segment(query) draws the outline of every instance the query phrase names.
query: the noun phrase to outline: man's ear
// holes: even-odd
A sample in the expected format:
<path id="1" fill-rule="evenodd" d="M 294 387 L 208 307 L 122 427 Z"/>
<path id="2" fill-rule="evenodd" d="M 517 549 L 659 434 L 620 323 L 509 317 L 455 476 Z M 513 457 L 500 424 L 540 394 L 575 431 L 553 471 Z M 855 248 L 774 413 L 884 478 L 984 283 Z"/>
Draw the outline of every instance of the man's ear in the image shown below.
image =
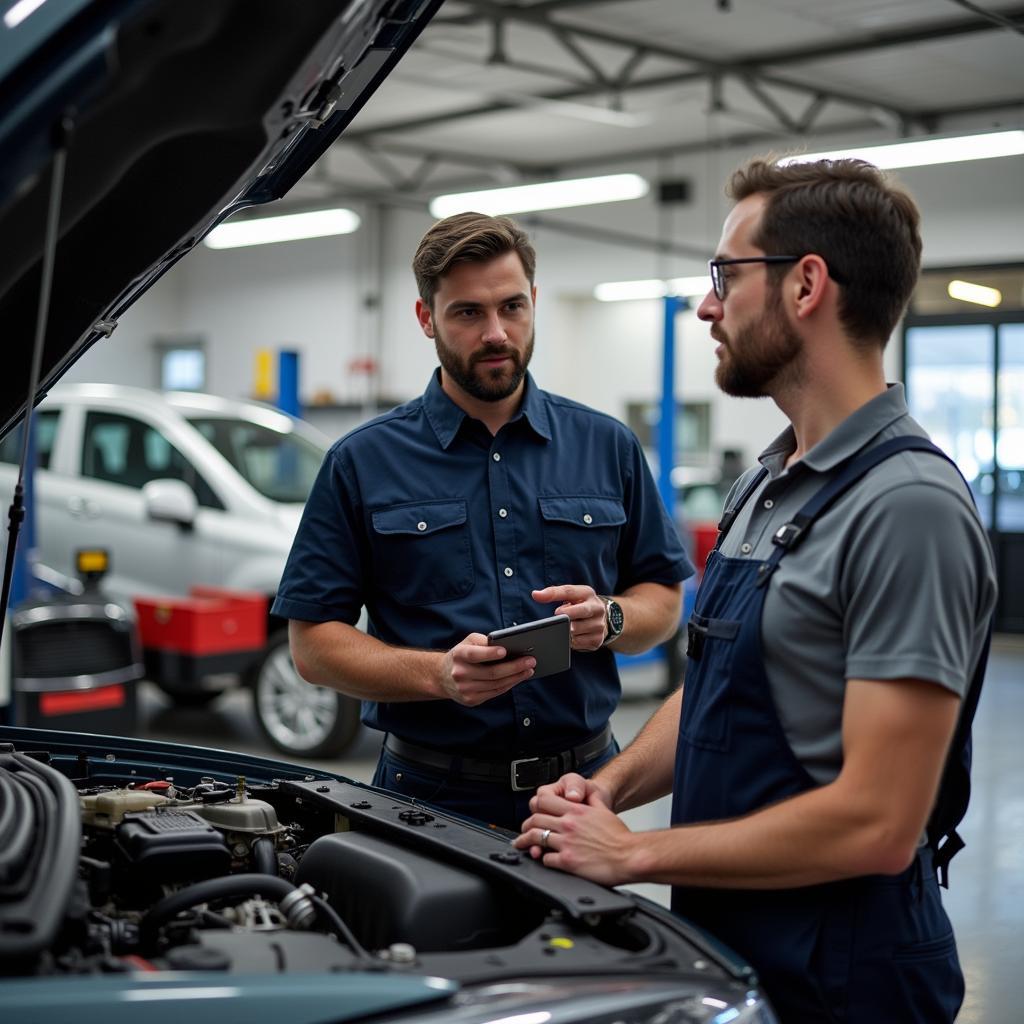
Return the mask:
<path id="1" fill-rule="evenodd" d="M 435 334 L 434 329 L 432 312 L 430 306 L 421 299 L 423 298 L 417 298 L 415 307 L 417 319 L 423 333 L 429 338 L 434 338 Z"/>
<path id="2" fill-rule="evenodd" d="M 798 319 L 804 319 L 812 315 L 820 309 L 828 288 L 829 281 L 828 268 L 824 259 L 816 254 L 808 254 L 799 261 L 795 270 L 795 278 L 792 288 L 795 308 L 794 312 Z"/>

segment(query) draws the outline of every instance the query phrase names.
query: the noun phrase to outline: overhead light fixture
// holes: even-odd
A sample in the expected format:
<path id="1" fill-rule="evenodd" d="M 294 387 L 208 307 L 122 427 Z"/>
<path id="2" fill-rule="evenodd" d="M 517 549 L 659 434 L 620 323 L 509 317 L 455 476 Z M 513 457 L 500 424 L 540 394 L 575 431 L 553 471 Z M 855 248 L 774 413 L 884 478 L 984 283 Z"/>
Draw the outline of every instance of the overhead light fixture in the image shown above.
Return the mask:
<path id="1" fill-rule="evenodd" d="M 588 178 L 540 183 L 439 196 L 432 200 L 429 206 L 431 214 L 438 219 L 459 213 L 473 211 L 491 215 L 496 215 L 565 208 L 637 199 L 646 195 L 649 190 L 649 183 L 638 174 L 625 173 Z"/>
<path id="2" fill-rule="evenodd" d="M 914 167 L 1013 156 L 1024 155 L 1024 129 L 947 138 L 924 139 L 881 145 L 859 147 L 787 157 L 778 161 L 781 166 L 826 159 L 833 160 L 852 158 L 865 160 L 882 169 Z"/>
<path id="3" fill-rule="evenodd" d="M 8 28 L 12 29 L 16 27 L 44 4 L 45 0 L 21 0 L 10 7 L 4 15 L 4 22 Z"/>
<path id="4" fill-rule="evenodd" d="M 214 249 L 224 249 L 346 234 L 356 231 L 361 223 L 359 216 L 353 211 L 342 208 L 330 209 L 270 217 L 246 219 L 222 224 L 213 229 L 204 240 L 207 246 Z"/>
<path id="5" fill-rule="evenodd" d="M 947 293 L 951 298 L 995 308 L 1000 305 L 1002 300 L 1002 294 L 998 289 L 969 282 L 962 280 L 956 279 L 950 281 L 947 287 Z"/>
<path id="6" fill-rule="evenodd" d="M 599 301 L 620 301 L 662 298 L 668 295 L 675 295 L 691 298 L 702 297 L 711 289 L 711 281 L 708 275 L 669 279 L 650 279 L 600 283 L 594 288 L 593 295 Z"/>

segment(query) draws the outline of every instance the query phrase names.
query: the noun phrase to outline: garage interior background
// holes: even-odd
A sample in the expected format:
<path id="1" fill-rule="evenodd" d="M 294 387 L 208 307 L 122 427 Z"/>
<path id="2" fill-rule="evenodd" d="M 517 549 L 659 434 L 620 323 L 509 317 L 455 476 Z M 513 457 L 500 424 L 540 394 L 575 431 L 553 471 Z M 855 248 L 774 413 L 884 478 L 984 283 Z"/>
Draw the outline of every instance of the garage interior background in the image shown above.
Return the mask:
<path id="1" fill-rule="evenodd" d="M 430 223 L 426 201 L 440 193 L 628 171 L 641 174 L 652 186 L 646 198 L 521 216 L 539 248 L 538 344 L 533 369 L 541 385 L 627 419 L 627 404 L 659 399 L 662 305 L 654 300 L 600 303 L 592 293 L 600 282 L 703 275 L 728 205 L 721 188 L 731 169 L 754 153 L 827 150 L 923 135 L 958 135 L 1021 127 L 1024 119 L 1024 5 L 956 0 L 598 0 L 450 0 L 345 134 L 286 199 L 261 215 L 346 205 L 363 219 L 353 235 L 226 250 L 196 249 L 133 307 L 110 339 L 95 345 L 65 379 L 157 385 L 156 345 L 179 338 L 206 340 L 206 390 L 231 396 L 252 395 L 257 351 L 284 348 L 301 352 L 299 392 L 313 422 L 335 435 L 366 411 L 419 394 L 436 359 L 415 324 L 410 254 Z M 926 267 L 1024 263 L 1024 156 L 897 170 L 923 209 Z M 713 355 L 705 327 L 686 311 L 678 321 L 677 391 L 683 402 L 709 405 L 709 451 L 681 453 L 698 464 L 723 448 L 739 448 L 749 461 L 783 422 L 771 403 L 732 402 L 715 393 Z M 660 202 L 659 183 L 683 181 L 688 189 L 684 202 Z M 901 377 L 899 335 L 887 350 L 890 378 Z M 1003 306 L 1024 308 L 1023 270 Z M 372 359 L 375 374 L 349 368 Z M 982 307 L 951 303 L 969 313 Z"/>
<path id="2" fill-rule="evenodd" d="M 1024 128 L 1024 3 L 978 0 L 450 0 L 342 138 L 285 200 L 260 215 L 342 206 L 358 212 L 363 224 L 350 235 L 230 250 L 196 249 L 129 310 L 115 333 L 88 352 L 65 379 L 157 386 L 160 346 L 194 338 L 206 342 L 206 390 L 237 398 L 253 394 L 257 352 L 291 348 L 301 353 L 299 389 L 310 419 L 333 437 L 365 413 L 421 393 L 436 358 L 416 326 L 410 257 L 431 220 L 426 203 L 440 193 L 628 171 L 652 183 L 648 197 L 627 202 L 523 215 L 539 251 L 538 343 L 533 368 L 540 385 L 627 419 L 628 406 L 660 399 L 662 308 L 657 300 L 599 303 L 592 292 L 600 282 L 704 275 L 728 205 L 721 188 L 731 169 L 753 154 L 895 142 L 907 136 L 956 135 Z M 1019 951 L 1024 919 L 1024 823 L 1020 795 L 1021 647 L 1019 637 L 997 653 L 998 679 L 990 676 L 975 732 L 978 761 L 965 855 L 949 899 L 971 992 L 962 1022 L 1009 1019 L 1019 1002 Z M 923 210 L 925 267 L 1009 265 L 1001 310 L 1024 324 L 1024 156 L 897 170 Z M 679 456 L 694 465 L 737 447 L 749 462 L 783 424 L 772 404 L 729 400 L 716 393 L 708 329 L 685 311 L 677 321 L 677 392 L 686 405 L 708 407 L 707 452 L 684 447 Z M 181 742 L 232 747 L 227 714 L 212 709 L 149 727 Z M 367 778 L 376 755 L 365 742 L 361 761 L 324 766 Z M 660 203 L 659 182 L 687 182 L 686 201 Z M 890 380 L 903 375 L 900 331 L 887 349 Z M 656 807 L 633 827 L 656 827 L 668 813 Z M 950 301 L 970 321 L 984 308 Z M 623 704 L 637 727 L 649 711 Z M 368 359 L 378 368 L 373 376 L 349 368 Z M 1020 596 L 1019 573 L 1009 580 Z"/>

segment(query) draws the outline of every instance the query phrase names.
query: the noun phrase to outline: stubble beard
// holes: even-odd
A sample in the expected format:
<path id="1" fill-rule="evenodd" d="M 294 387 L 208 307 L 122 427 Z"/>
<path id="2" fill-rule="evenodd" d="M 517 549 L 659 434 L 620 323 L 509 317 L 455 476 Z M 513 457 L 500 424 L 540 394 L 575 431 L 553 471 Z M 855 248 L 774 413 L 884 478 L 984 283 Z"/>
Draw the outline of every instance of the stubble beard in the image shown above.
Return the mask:
<path id="1" fill-rule="evenodd" d="M 535 331 L 531 333 L 529 340 L 522 354 L 510 346 L 485 346 L 464 359 L 444 341 L 443 337 L 435 325 L 435 348 L 441 365 L 448 377 L 467 394 L 476 399 L 486 402 L 498 402 L 514 394 L 523 381 L 534 350 Z M 482 369 L 478 365 L 482 360 L 503 355 L 511 360 L 511 368 L 506 366 Z"/>
<path id="2" fill-rule="evenodd" d="M 782 306 L 780 289 L 774 289 L 771 293 L 760 321 L 738 329 L 734 337 L 730 337 L 720 330 L 711 333 L 726 349 L 715 370 L 716 385 L 726 394 L 735 397 L 768 397 L 784 385 L 788 386 L 798 382 L 802 371 L 803 342 L 786 320 Z"/>

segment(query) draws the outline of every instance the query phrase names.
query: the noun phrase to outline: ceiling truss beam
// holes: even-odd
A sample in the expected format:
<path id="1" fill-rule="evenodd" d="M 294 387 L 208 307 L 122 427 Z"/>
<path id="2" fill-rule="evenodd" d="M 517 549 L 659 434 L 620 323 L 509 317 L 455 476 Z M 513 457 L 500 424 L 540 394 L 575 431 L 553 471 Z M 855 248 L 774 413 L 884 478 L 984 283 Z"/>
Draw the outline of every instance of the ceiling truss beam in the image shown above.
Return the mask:
<path id="1" fill-rule="evenodd" d="M 767 111 L 778 126 L 777 134 L 802 135 L 811 130 L 826 107 L 834 101 L 866 112 L 870 125 L 887 124 L 905 135 L 936 131 L 942 118 L 956 114 L 1019 106 L 1019 99 L 975 107 L 934 111 L 910 110 L 818 84 L 813 86 L 769 70 L 778 65 L 791 65 L 895 46 L 910 45 L 1000 29 L 999 25 L 978 16 L 945 21 L 940 24 L 868 36 L 825 46 L 793 48 L 727 62 L 713 61 L 696 54 L 551 19 L 552 13 L 609 0 L 542 0 L 529 4 L 500 3 L 495 0 L 458 0 L 471 11 L 443 20 L 465 24 L 485 22 L 491 24 L 491 52 L 486 62 L 566 78 L 565 69 L 548 69 L 509 54 L 506 25 L 515 20 L 549 33 L 586 72 L 586 80 L 565 89 L 539 91 L 533 95 L 511 95 L 459 110 L 394 122 L 346 134 L 338 145 L 356 144 L 364 156 L 392 186 L 406 192 L 422 187 L 439 164 L 448 163 L 487 170 L 501 179 L 512 172 L 521 177 L 540 177 L 554 172 L 555 168 L 472 156 L 440 149 L 390 142 L 388 136 L 529 107 L 547 101 L 569 101 L 607 95 L 611 106 L 620 107 L 622 92 L 679 85 L 703 79 L 708 82 L 710 111 L 728 111 L 723 89 L 725 81 L 735 81 Z M 618 71 L 610 71 L 580 45 L 587 41 L 628 51 Z M 651 56 L 680 62 L 680 71 L 638 78 L 635 71 Z M 424 164 L 408 176 L 386 161 L 385 152 L 423 158 Z M 639 157 L 640 151 L 624 152 L 620 149 L 615 155 L 571 161 L 576 166 Z M 1024 6 L 1003 13 L 1004 20 L 1014 22 L 1024 16 Z M 693 151 L 703 151 L 716 144 L 695 143 Z M 679 153 L 689 148 L 675 146 L 657 151 Z M 769 141 L 774 134 L 762 131 L 757 138 Z"/>

